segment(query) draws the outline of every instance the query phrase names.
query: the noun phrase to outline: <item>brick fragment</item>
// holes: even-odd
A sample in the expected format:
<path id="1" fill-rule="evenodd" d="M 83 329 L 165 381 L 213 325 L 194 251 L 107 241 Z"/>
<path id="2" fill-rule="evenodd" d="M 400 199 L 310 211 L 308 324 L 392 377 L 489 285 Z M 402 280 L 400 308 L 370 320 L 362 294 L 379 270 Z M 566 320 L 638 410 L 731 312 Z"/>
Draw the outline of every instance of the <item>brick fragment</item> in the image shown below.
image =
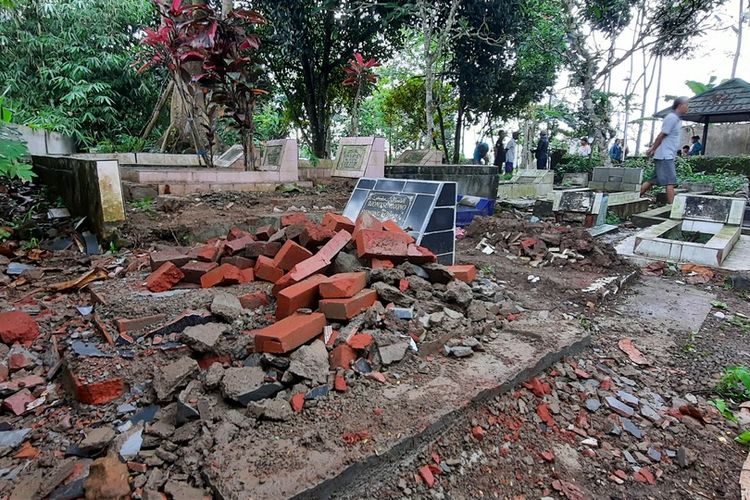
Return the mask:
<path id="1" fill-rule="evenodd" d="M 424 482 L 428 488 L 432 488 L 435 482 L 434 476 L 429 466 L 425 465 L 425 466 L 419 468 L 419 474 L 421 478 Z"/>
<path id="2" fill-rule="evenodd" d="M 403 258 L 407 256 L 411 237 L 405 234 L 364 229 L 358 232 L 356 239 L 357 253 L 359 257 L 369 256 L 367 257 Z"/>
<path id="3" fill-rule="evenodd" d="M 365 288 L 367 280 L 367 272 L 353 272 L 351 273 L 342 273 L 332 276 L 324 281 L 320 285 L 320 296 L 324 299 L 351 298 Z"/>
<path id="4" fill-rule="evenodd" d="M 383 221 L 382 225 L 385 231 L 392 232 L 405 235 L 409 238 L 410 243 L 415 243 L 414 238 L 410 235 L 394 221 L 389 219 L 390 220 Z"/>
<path id="5" fill-rule="evenodd" d="M 345 230 L 350 233 L 354 233 L 355 224 L 348 218 L 342 215 L 340 215 L 333 213 L 329 212 L 324 215 L 324 217 L 322 221 L 322 225 L 331 229 L 337 232 L 343 230 Z"/>
<path id="6" fill-rule="evenodd" d="M 252 268 L 249 268 L 245 269 L 241 269 L 240 272 L 240 284 L 246 284 L 254 281 L 254 269 Z"/>
<path id="7" fill-rule="evenodd" d="M 240 302 L 243 308 L 248 309 L 254 309 L 267 306 L 269 305 L 269 301 L 266 292 L 252 292 L 239 297 Z"/>
<path id="8" fill-rule="evenodd" d="M 255 267 L 255 260 L 245 257 L 237 255 L 233 256 L 226 256 L 221 258 L 220 264 L 229 264 L 233 265 L 241 270 Z"/>
<path id="9" fill-rule="evenodd" d="M 143 473 L 147 472 L 148 468 L 147 464 L 142 463 L 129 461 L 126 464 L 129 470 L 138 473 Z"/>
<path id="10" fill-rule="evenodd" d="M 167 250 L 153 252 L 149 255 L 150 259 L 151 270 L 154 271 L 167 262 L 171 262 L 178 267 L 181 267 L 191 259 L 187 255 L 175 249 L 169 249 Z"/>
<path id="11" fill-rule="evenodd" d="M 167 316 L 164 314 L 158 314 L 149 316 L 132 319 L 121 318 L 114 320 L 120 334 L 134 332 L 153 326 L 166 320 Z"/>
<path id="12" fill-rule="evenodd" d="M 349 320 L 362 312 L 366 309 L 374 304 L 377 299 L 377 291 L 369 289 L 364 289 L 354 296 L 350 298 L 332 299 L 324 299 L 319 302 L 319 310 L 324 313 L 327 319 L 332 320 Z"/>
<path id="13" fill-rule="evenodd" d="M 257 228 L 255 235 L 256 239 L 262 241 L 268 241 L 271 237 L 276 231 L 273 227 L 269 225 L 265 225 Z"/>
<path id="14" fill-rule="evenodd" d="M 267 327 L 253 332 L 255 339 L 255 351 L 281 354 L 293 350 L 321 334 L 326 323 L 325 316 L 321 313 L 312 313 L 310 314 L 296 314 L 283 319 Z"/>
<path id="15" fill-rule="evenodd" d="M 5 399 L 2 404 L 2 408 L 12 413 L 17 416 L 23 415 L 26 411 L 26 405 L 32 402 L 36 399 L 28 389 L 22 389 L 22 390 Z"/>
<path id="16" fill-rule="evenodd" d="M 255 243 L 255 238 L 251 235 L 247 235 L 240 238 L 231 241 L 227 241 L 224 245 L 224 252 L 228 255 L 239 255 L 245 253 L 245 250 L 248 245 Z"/>
<path id="17" fill-rule="evenodd" d="M 257 279 L 274 283 L 280 279 L 284 274 L 283 270 L 275 266 L 271 258 L 264 256 L 259 256 L 254 269 L 255 275 Z"/>
<path id="18" fill-rule="evenodd" d="M 342 343 L 335 347 L 329 354 L 329 365 L 332 370 L 338 369 L 342 369 L 346 370 L 350 369 L 351 365 L 357 358 L 357 354 L 351 346 L 345 343 Z"/>
<path id="19" fill-rule="evenodd" d="M 338 392 L 345 393 L 348 389 L 345 378 L 344 378 L 343 374 L 339 373 L 338 372 L 335 376 L 334 383 L 334 389 Z"/>
<path id="20" fill-rule="evenodd" d="M 4 343 L 10 345 L 17 342 L 25 344 L 30 344 L 39 335 L 40 331 L 37 323 L 30 315 L 22 311 L 9 311 L 7 312 L 0 312 L 0 339 Z"/>
<path id="21" fill-rule="evenodd" d="M 308 220 L 307 214 L 302 213 L 294 213 L 290 214 L 286 214 L 281 217 L 281 226 L 285 227 L 297 224 L 302 224 Z"/>
<path id="22" fill-rule="evenodd" d="M 373 344 L 373 338 L 371 334 L 364 333 L 360 333 L 352 336 L 346 343 L 353 349 L 362 350 L 366 349 Z"/>
<path id="23" fill-rule="evenodd" d="M 329 262 L 333 262 L 338 253 L 343 250 L 352 239 L 352 234 L 345 230 L 341 230 L 322 247 L 319 250 L 316 255 Z"/>
<path id="24" fill-rule="evenodd" d="M 286 274 L 285 274 L 278 280 L 275 283 L 271 290 L 271 294 L 275 297 L 278 296 L 279 292 L 287 287 L 293 285 L 298 281 L 293 280 L 291 276 L 291 272 Z"/>
<path id="25" fill-rule="evenodd" d="M 300 282 L 306 278 L 315 274 L 324 272 L 326 268 L 330 265 L 330 261 L 321 257 L 319 253 L 297 264 L 290 273 L 290 278 L 296 282 Z"/>
<path id="26" fill-rule="evenodd" d="M 290 400 L 290 404 L 292 408 L 295 413 L 301 413 L 304 407 L 305 397 L 305 393 L 301 392 L 292 396 Z"/>
<path id="27" fill-rule="evenodd" d="M 469 283 L 475 280 L 477 275 L 477 270 L 475 265 L 471 264 L 467 265 L 460 265 L 446 266 L 446 269 L 453 275 L 455 279 L 463 281 Z"/>
<path id="28" fill-rule="evenodd" d="M 257 258 L 261 256 L 265 256 L 273 258 L 279 251 L 281 247 L 281 242 L 254 241 L 248 244 L 245 248 L 245 256 L 249 258 Z"/>
<path id="29" fill-rule="evenodd" d="M 65 385 L 71 390 L 77 400 L 82 403 L 87 404 L 98 405 L 105 404 L 120 397 L 124 391 L 124 381 L 120 378 L 111 378 L 89 383 L 82 382 L 69 368 L 65 368 Z"/>
<path id="30" fill-rule="evenodd" d="M 216 262 L 205 262 L 193 260 L 185 264 L 181 269 L 184 274 L 183 281 L 188 283 L 199 284 L 201 283 L 201 278 L 203 275 L 219 266 Z"/>
<path id="31" fill-rule="evenodd" d="M 19 459 L 32 459 L 36 458 L 41 454 L 40 450 L 32 446 L 30 442 L 28 441 L 23 443 L 23 444 L 19 449 L 14 455 L 14 458 Z"/>
<path id="32" fill-rule="evenodd" d="M 281 291 L 277 296 L 277 302 L 276 319 L 279 320 L 289 316 L 301 308 L 308 308 L 315 309 L 319 295 L 318 290 L 320 283 L 327 278 L 322 275 L 314 275 L 306 279 L 288 287 Z"/>
<path id="33" fill-rule="evenodd" d="M 219 243 L 215 244 L 206 244 L 199 247 L 190 252 L 189 256 L 194 258 L 197 260 L 205 262 L 216 262 L 218 259 L 221 251 Z"/>
<path id="34" fill-rule="evenodd" d="M 216 286 L 225 286 L 238 284 L 242 282 L 242 277 L 238 268 L 230 264 L 224 264 L 204 274 L 201 278 L 201 286 L 204 288 L 210 288 Z"/>
<path id="35" fill-rule="evenodd" d="M 425 247 L 420 246 L 413 244 L 408 245 L 407 253 L 408 261 L 415 264 L 421 264 L 432 263 L 437 262 L 437 258 L 435 254 L 431 251 Z"/>
<path id="36" fill-rule="evenodd" d="M 360 231 L 366 229 L 379 231 L 383 231 L 383 226 L 381 221 L 379 220 L 371 213 L 367 211 L 362 211 L 355 222 L 355 228 L 352 234 L 355 239 Z"/>
<path id="37" fill-rule="evenodd" d="M 390 260 L 386 259 L 372 258 L 371 261 L 371 267 L 373 270 L 378 269 L 393 269 L 396 265 Z"/>
<path id="38" fill-rule="evenodd" d="M 299 237 L 300 244 L 309 248 L 317 247 L 323 244 L 335 236 L 337 234 L 334 230 L 315 223 L 309 222 L 311 223 L 306 224 L 302 233 Z"/>
<path id="39" fill-rule="evenodd" d="M 232 227 L 227 235 L 226 240 L 231 242 L 232 241 L 246 237 L 251 235 L 247 232 L 237 227 Z"/>
<path id="40" fill-rule="evenodd" d="M 148 290 L 155 293 L 167 291 L 182 280 L 184 278 L 184 274 L 176 265 L 171 262 L 166 262 L 155 271 L 150 274 L 146 280 L 146 286 Z"/>
<path id="41" fill-rule="evenodd" d="M 287 240 L 273 259 L 273 265 L 276 267 L 285 271 L 289 271 L 294 268 L 295 265 L 313 256 L 312 252 L 305 248 L 301 245 L 291 240 Z"/>

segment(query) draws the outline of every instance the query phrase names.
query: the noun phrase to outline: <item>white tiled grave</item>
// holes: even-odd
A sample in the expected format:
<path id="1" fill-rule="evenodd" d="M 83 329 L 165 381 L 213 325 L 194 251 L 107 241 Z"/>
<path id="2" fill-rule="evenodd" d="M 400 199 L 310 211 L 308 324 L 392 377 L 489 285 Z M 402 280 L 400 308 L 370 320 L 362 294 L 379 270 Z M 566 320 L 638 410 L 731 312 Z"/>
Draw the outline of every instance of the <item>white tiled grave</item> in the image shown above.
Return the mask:
<path id="1" fill-rule="evenodd" d="M 675 198 L 670 215 L 670 219 L 642 231 L 636 235 L 633 249 L 635 255 L 675 262 L 688 262 L 718 267 L 722 265 L 740 238 L 745 203 L 743 199 L 703 195 L 679 194 Z M 700 241 L 685 241 L 693 238 Z"/>

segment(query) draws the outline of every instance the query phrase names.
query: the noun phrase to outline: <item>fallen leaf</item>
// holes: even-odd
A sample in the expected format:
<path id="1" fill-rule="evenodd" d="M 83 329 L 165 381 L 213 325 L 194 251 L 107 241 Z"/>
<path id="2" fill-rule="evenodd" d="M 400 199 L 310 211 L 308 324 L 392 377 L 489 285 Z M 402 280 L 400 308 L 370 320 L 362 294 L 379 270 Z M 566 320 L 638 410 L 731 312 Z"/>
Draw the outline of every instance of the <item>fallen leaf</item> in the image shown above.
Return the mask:
<path id="1" fill-rule="evenodd" d="M 632 362 L 638 365 L 648 365 L 649 363 L 643 354 L 638 350 L 633 343 L 632 339 L 628 338 L 622 338 L 618 343 L 618 347 L 625 353 L 626 353 Z"/>

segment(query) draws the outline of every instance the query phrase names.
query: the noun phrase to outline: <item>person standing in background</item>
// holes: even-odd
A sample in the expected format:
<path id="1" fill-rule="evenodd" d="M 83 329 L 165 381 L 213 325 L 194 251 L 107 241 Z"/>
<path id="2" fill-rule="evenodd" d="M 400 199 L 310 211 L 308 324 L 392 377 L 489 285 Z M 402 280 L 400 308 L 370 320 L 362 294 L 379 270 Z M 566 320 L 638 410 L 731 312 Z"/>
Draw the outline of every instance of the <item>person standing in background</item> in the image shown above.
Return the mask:
<path id="1" fill-rule="evenodd" d="M 592 151 L 588 139 L 588 138 L 583 137 L 580 141 L 580 145 L 578 151 L 579 155 L 584 156 L 590 156 Z"/>
<path id="2" fill-rule="evenodd" d="M 506 158 L 506 151 L 503 143 L 506 135 L 504 131 L 500 129 L 497 141 L 496 141 L 494 148 L 494 159 L 493 163 L 498 169 L 498 174 L 502 175 L 505 164 Z"/>
<path id="3" fill-rule="evenodd" d="M 694 134 L 691 138 L 692 145 L 689 150 L 689 156 L 698 156 L 702 154 L 703 150 L 703 146 L 700 141 L 700 137 Z"/>
<path id="4" fill-rule="evenodd" d="M 512 136 L 507 143 L 505 149 L 506 153 L 505 170 L 505 174 L 512 174 L 516 160 L 516 141 L 519 136 L 519 132 L 513 132 Z"/>
<path id="5" fill-rule="evenodd" d="M 547 166 L 549 143 L 546 131 L 541 131 L 539 141 L 534 152 L 536 160 L 537 169 L 542 169 L 546 170 Z"/>
<path id="6" fill-rule="evenodd" d="M 622 161 L 623 150 L 621 146 L 621 139 L 615 139 L 614 143 L 610 149 L 609 154 L 611 160 L 615 163 L 621 163 Z"/>

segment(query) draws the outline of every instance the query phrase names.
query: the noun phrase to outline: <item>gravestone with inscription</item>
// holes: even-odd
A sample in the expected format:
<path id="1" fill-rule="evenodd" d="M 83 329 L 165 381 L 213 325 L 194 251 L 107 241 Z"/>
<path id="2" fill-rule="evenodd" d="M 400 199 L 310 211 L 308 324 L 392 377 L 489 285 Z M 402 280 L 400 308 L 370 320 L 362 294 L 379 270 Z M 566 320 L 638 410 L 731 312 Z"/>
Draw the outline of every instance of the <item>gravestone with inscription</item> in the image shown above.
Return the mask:
<path id="1" fill-rule="evenodd" d="M 443 164 L 443 152 L 438 150 L 407 150 L 400 155 L 395 162 L 395 164 L 402 165 L 417 165 L 421 166 L 430 165 L 439 165 Z"/>
<path id="2" fill-rule="evenodd" d="M 263 147 L 262 159 L 259 170 L 266 171 L 293 172 L 298 172 L 298 150 L 297 141 L 293 139 L 276 140 L 266 141 Z"/>
<path id="3" fill-rule="evenodd" d="M 362 211 L 368 211 L 380 220 L 392 220 L 414 237 L 417 243 L 431 250 L 437 257 L 440 264 L 453 265 L 455 257 L 455 237 L 456 203 L 457 195 L 455 182 L 424 181 L 399 179 L 382 179 L 362 178 L 358 182 L 344 210 L 343 215 L 355 221 Z"/>
<path id="4" fill-rule="evenodd" d="M 341 139 L 332 176 L 339 177 L 359 178 L 368 177 L 384 177 L 385 155 L 385 139 L 374 137 L 350 137 Z"/>
<path id="5" fill-rule="evenodd" d="M 244 155 L 243 146 L 239 144 L 236 144 L 232 146 L 220 156 L 214 160 L 214 166 L 218 168 L 242 168 L 244 165 Z"/>

